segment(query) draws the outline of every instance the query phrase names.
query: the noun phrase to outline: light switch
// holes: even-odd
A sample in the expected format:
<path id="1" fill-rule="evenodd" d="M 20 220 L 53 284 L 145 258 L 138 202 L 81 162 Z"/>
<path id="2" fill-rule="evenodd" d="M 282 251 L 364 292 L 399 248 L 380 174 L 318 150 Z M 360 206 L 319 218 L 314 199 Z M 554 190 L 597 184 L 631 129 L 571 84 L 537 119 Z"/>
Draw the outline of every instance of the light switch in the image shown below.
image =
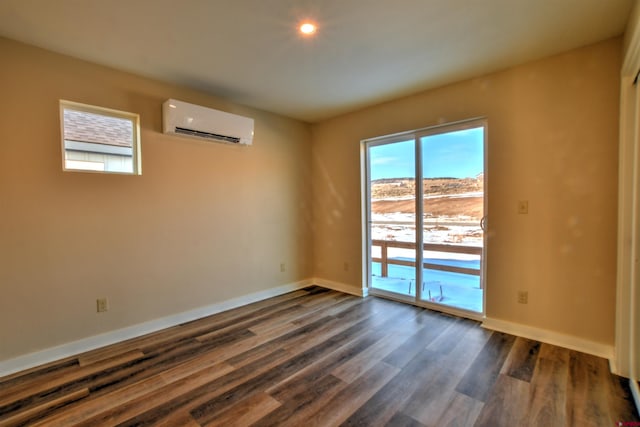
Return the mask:
<path id="1" fill-rule="evenodd" d="M 518 214 L 528 214 L 528 201 L 526 200 L 522 200 L 518 201 Z"/>

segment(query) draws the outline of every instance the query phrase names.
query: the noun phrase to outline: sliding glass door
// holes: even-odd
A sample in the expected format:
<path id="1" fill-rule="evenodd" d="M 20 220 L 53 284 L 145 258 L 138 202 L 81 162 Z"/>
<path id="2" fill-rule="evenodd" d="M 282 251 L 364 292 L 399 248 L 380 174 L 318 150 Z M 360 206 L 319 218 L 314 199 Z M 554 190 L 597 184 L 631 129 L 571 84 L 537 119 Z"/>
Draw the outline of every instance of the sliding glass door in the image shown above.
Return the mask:
<path id="1" fill-rule="evenodd" d="M 484 313 L 484 264 L 485 243 L 483 227 L 485 220 L 485 157 L 486 123 L 482 119 L 461 123 L 436 127 L 392 137 L 383 137 L 365 141 L 366 155 L 366 196 L 368 285 L 371 293 L 448 311 L 468 313 L 471 317 Z"/>

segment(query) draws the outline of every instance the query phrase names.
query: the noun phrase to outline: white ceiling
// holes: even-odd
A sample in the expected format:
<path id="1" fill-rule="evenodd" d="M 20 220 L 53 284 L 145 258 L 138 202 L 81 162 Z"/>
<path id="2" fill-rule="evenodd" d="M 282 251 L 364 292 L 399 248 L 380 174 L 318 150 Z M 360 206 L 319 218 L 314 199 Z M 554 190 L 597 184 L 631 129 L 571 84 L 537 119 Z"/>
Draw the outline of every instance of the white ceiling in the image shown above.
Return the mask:
<path id="1" fill-rule="evenodd" d="M 122 0 L 0 0 L 0 35 L 55 51 L 142 75 L 188 86 L 246 105 L 313 122 L 366 106 L 497 70 L 623 34 L 633 0 Z M 297 35 L 296 25 L 304 18 L 313 18 L 320 28 L 313 39 Z"/>

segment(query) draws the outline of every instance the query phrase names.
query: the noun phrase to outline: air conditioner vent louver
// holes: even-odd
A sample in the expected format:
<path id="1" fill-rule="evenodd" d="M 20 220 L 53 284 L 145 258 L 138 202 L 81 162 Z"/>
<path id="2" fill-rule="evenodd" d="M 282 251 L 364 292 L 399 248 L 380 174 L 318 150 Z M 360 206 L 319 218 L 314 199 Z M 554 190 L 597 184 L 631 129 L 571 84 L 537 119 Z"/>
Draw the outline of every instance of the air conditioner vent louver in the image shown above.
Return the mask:
<path id="1" fill-rule="evenodd" d="M 172 99 L 168 99 L 163 105 L 163 133 L 171 134 L 203 140 L 221 142 L 242 145 L 251 145 L 253 139 L 254 119 L 184 102 Z"/>
<path id="2" fill-rule="evenodd" d="M 178 134 L 188 135 L 210 139 L 225 141 L 225 142 L 238 143 L 240 142 L 240 137 L 234 137 L 212 133 L 194 130 L 180 127 L 175 127 L 175 133 Z"/>

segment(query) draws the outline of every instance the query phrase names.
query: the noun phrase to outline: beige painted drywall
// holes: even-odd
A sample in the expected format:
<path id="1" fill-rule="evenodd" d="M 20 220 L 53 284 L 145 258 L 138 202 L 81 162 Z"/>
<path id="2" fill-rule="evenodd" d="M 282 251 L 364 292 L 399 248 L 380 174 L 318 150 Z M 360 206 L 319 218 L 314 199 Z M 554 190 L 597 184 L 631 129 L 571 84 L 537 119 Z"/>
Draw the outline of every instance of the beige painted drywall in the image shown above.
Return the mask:
<path id="1" fill-rule="evenodd" d="M 4 101 L 0 109 L 0 361 L 13 357 L 314 276 L 360 288 L 361 282 L 360 139 L 483 115 L 489 119 L 489 238 L 487 316 L 612 344 L 614 315 L 618 97 L 621 39 L 615 39 L 497 73 L 408 97 L 329 120 L 313 126 L 237 105 L 187 89 L 139 77 L 6 40 L 0 39 L 3 66 L 0 70 Z M 60 98 L 140 113 L 144 175 L 138 177 L 62 172 L 57 102 Z M 161 134 L 161 102 L 171 97 L 256 118 L 256 139 L 253 147 L 238 147 L 179 139 Z M 110 299 L 110 312 L 95 314 L 95 298 L 103 296 Z M 516 200 L 529 199 L 531 213 L 523 217 L 516 214 Z M 529 290 L 529 305 L 516 305 L 516 291 Z M 287 264 L 287 272 L 280 273 L 280 262 Z"/>
<path id="2" fill-rule="evenodd" d="M 233 105 L 215 97 L 106 68 L 0 38 L 2 100 L 0 114 L 0 361 L 102 333 L 312 277 L 310 170 L 310 130 L 307 124 L 261 111 Z M 142 176 L 128 176 L 62 172 L 58 100 L 64 99 L 138 113 L 141 119 Z M 177 138 L 161 134 L 161 103 L 170 97 L 255 118 L 254 146 L 242 147 Z M 110 311 L 96 314 L 96 297 L 109 297 Z M 286 263 L 286 272 L 280 272 L 280 262 Z"/>
<path id="3" fill-rule="evenodd" d="M 338 117 L 313 126 L 314 254 L 316 276 L 358 288 L 362 287 L 360 140 L 442 123 L 483 116 L 488 118 L 488 254 L 486 315 L 490 317 L 566 334 L 605 344 L 612 344 L 614 339 L 618 123 L 621 56 L 621 39 L 617 38 L 500 72 L 433 90 Z M 517 200 L 529 200 L 529 215 L 517 215 Z M 529 291 L 529 305 L 516 304 L 517 290 Z M 345 261 L 351 267 L 345 272 Z"/>

